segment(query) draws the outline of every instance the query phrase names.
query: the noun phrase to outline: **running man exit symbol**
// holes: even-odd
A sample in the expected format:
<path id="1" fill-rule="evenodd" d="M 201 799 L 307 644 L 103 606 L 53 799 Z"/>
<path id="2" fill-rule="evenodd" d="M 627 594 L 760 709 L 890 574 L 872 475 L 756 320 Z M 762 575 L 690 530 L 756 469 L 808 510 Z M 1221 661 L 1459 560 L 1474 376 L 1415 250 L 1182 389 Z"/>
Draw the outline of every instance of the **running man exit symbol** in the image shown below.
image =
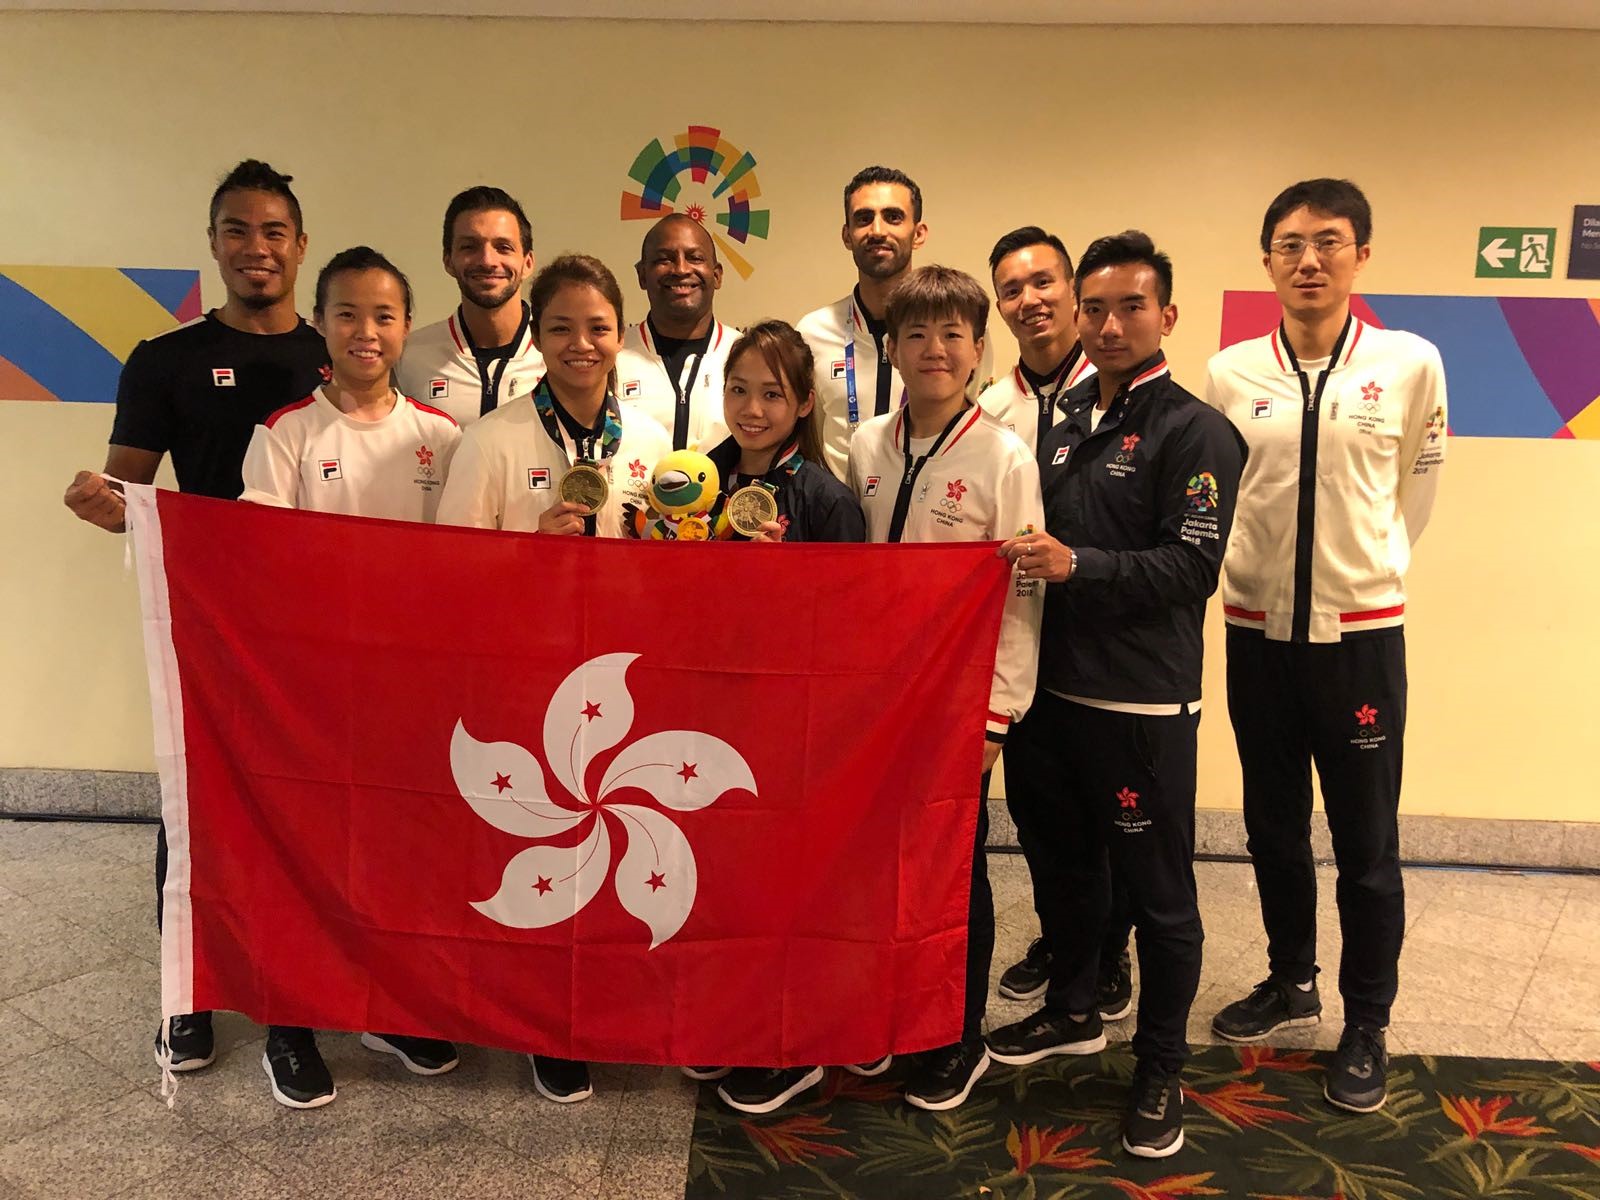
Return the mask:
<path id="1" fill-rule="evenodd" d="M 1552 228 L 1503 227 L 1482 227 L 1479 234 L 1475 264 L 1475 276 L 1481 278 L 1552 278 L 1552 254 L 1556 231 Z"/>

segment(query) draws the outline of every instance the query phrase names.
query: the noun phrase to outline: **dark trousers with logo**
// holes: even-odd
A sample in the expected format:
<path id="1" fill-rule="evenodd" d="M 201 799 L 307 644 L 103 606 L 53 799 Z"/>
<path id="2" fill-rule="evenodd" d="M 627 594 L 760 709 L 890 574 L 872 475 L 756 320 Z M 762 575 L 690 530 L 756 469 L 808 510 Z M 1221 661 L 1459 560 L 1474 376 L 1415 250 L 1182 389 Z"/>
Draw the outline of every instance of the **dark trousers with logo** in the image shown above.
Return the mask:
<path id="1" fill-rule="evenodd" d="M 986 848 L 989 826 L 986 799 L 989 790 L 990 774 L 985 772 L 981 780 L 972 864 L 969 898 L 965 996 L 962 1035 L 963 1044 L 981 1040 L 995 939 L 995 917 L 993 895 L 987 869 Z"/>
<path id="2" fill-rule="evenodd" d="M 1132 925 L 1126 884 L 1118 874 L 1111 873 L 1108 915 L 1100 951 L 1100 974 L 1102 978 L 1109 977 L 1118 967 L 1121 956 L 1127 951 Z M 1059 894 L 1060 884 L 1056 877 L 1060 869 L 1053 857 L 1041 862 L 1028 861 L 1034 896 L 1034 907 L 1039 920 L 1042 940 L 1046 949 L 1050 947 L 1042 932 L 1045 926 L 1044 909 L 1052 895 Z M 1013 790 L 1011 782 L 1011 767 L 1006 765 L 1007 786 L 1006 803 L 1014 825 L 1019 829 L 1031 820 L 1028 814 L 1019 815 L 1019 804 L 1037 803 L 1043 796 L 1042 790 L 1025 788 L 1019 793 Z"/>
<path id="3" fill-rule="evenodd" d="M 1026 718 L 1013 729 L 1006 744 L 1007 786 L 1021 846 L 1033 875 L 1042 931 L 1054 953 L 1044 1008 L 1048 1012 L 1081 1014 L 1093 1011 L 1100 958 L 1111 906 L 1111 879 L 1118 876 L 1126 887 L 1141 982 L 1134 1053 L 1169 1070 L 1179 1070 L 1187 1058 L 1186 1023 L 1199 982 L 1203 937 L 1193 866 L 1198 714 L 1154 717 L 1114 712 L 1069 702 L 1040 689 Z"/>
<path id="4" fill-rule="evenodd" d="M 1347 1023 L 1385 1028 L 1396 993 L 1405 919 L 1397 824 L 1407 687 L 1403 631 L 1399 628 L 1353 635 L 1338 643 L 1304 644 L 1268 640 L 1257 631 L 1229 628 L 1227 636 L 1227 686 L 1230 712 L 1242 766 L 1244 816 L 1274 977 L 1303 984 L 1316 976 L 1316 880 L 1311 840 L 1312 763 L 1317 769 L 1337 867 L 1336 893 L 1343 944 L 1338 982 Z"/>

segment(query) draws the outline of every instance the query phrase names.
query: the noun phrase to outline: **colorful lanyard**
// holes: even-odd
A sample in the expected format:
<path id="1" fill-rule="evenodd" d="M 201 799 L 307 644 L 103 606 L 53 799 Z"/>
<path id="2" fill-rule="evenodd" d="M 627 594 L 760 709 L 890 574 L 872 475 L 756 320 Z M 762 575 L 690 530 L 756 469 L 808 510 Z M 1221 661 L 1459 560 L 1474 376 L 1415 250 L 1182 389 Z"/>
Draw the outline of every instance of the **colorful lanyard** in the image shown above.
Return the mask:
<path id="1" fill-rule="evenodd" d="M 604 420 L 599 431 L 590 430 L 587 436 L 574 439 L 579 462 L 592 464 L 607 459 L 615 453 L 623 433 L 618 404 L 615 395 L 608 388 L 603 405 Z M 547 379 L 542 379 L 532 395 L 535 408 L 551 440 L 566 454 L 566 441 L 555 407 L 556 402 Z M 594 456 L 597 441 L 599 448 L 599 458 Z"/>
<path id="2" fill-rule="evenodd" d="M 847 394 L 847 419 L 852 433 L 859 423 L 859 407 L 855 361 L 856 298 L 854 294 L 847 301 L 847 338 L 844 347 Z M 882 415 L 890 410 L 886 352 L 873 335 L 879 358 L 877 380 L 876 415 Z"/>

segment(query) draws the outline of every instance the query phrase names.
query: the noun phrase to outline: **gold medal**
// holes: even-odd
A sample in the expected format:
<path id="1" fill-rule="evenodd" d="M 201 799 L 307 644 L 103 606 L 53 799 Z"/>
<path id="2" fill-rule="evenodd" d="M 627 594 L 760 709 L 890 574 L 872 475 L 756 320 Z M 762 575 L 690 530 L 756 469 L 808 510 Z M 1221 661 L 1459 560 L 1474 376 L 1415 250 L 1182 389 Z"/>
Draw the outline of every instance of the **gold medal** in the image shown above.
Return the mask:
<path id="1" fill-rule="evenodd" d="M 691 516 L 680 519 L 676 528 L 677 541 L 696 541 L 709 540 L 709 528 L 706 522 L 698 517 Z"/>
<path id="2" fill-rule="evenodd" d="M 753 484 L 740 488 L 729 497 L 724 510 L 730 526 L 737 532 L 746 537 L 753 537 L 760 533 L 762 523 L 777 521 L 779 513 L 777 502 L 773 494 L 768 488 Z"/>
<path id="3" fill-rule="evenodd" d="M 579 463 L 569 468 L 559 482 L 559 495 L 563 501 L 575 502 L 587 506 L 591 512 L 598 512 L 607 499 L 609 492 L 609 484 L 604 473 L 595 466 L 585 463 Z"/>

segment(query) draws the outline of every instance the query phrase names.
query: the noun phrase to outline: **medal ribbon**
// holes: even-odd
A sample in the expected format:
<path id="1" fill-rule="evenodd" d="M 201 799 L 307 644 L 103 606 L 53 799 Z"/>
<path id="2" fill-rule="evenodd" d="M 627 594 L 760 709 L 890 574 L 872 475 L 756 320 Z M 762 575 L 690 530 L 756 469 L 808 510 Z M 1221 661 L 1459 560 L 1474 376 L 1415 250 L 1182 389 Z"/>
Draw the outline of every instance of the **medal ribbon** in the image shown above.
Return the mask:
<path id="1" fill-rule="evenodd" d="M 615 453 L 623 432 L 618 403 L 614 393 L 608 389 L 603 405 L 604 422 L 598 437 L 591 431 L 589 436 L 577 440 L 578 462 L 590 464 L 603 461 Z M 556 411 L 556 401 L 546 379 L 541 379 L 532 396 L 534 406 L 550 438 L 566 452 L 566 443 Z M 600 451 L 598 458 L 594 455 L 596 440 Z"/>

